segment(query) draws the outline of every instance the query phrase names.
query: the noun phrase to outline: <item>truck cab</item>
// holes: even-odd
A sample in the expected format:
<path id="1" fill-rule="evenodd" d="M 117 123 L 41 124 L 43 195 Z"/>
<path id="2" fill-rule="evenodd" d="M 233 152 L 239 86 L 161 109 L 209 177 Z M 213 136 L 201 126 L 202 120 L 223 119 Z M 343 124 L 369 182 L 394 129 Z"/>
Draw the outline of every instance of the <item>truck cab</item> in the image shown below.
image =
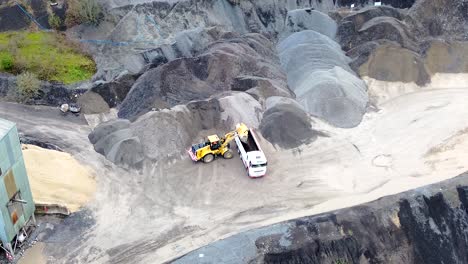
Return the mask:
<path id="1" fill-rule="evenodd" d="M 245 164 L 247 161 L 243 164 L 247 167 L 248 172 L 248 176 L 252 178 L 262 177 L 266 174 L 267 168 L 267 161 L 265 156 L 263 152 L 257 151 L 247 152 L 247 156 L 248 164 Z"/>

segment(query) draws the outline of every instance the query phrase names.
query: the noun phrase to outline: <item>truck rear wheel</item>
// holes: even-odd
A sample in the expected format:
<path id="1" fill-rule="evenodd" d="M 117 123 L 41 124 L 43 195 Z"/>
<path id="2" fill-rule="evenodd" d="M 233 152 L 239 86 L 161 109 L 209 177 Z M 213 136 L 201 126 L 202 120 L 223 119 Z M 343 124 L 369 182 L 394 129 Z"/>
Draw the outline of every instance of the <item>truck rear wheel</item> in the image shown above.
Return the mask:
<path id="1" fill-rule="evenodd" d="M 208 154 L 204 156 L 203 159 L 204 163 L 209 163 L 213 161 L 214 159 L 214 155 L 212 154 Z"/>
<path id="2" fill-rule="evenodd" d="M 233 153 L 232 150 L 227 150 L 223 155 L 224 158 L 227 159 L 231 159 L 233 157 Z"/>

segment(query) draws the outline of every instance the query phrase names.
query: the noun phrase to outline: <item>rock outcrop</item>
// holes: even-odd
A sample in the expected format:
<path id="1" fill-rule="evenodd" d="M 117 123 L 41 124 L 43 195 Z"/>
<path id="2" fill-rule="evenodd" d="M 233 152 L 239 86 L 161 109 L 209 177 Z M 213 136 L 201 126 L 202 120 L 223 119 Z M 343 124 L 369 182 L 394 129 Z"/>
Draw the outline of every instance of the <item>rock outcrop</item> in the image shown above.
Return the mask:
<path id="1" fill-rule="evenodd" d="M 55 106 L 59 106 L 65 103 L 75 103 L 78 97 L 82 94 L 86 92 L 86 89 L 76 88 L 66 86 L 61 84 L 53 83 L 42 81 L 39 88 L 38 93 L 35 97 L 30 99 L 25 103 L 31 104 L 44 105 Z M 15 101 L 17 96 L 17 91 L 16 76 L 9 74 L 4 73 L 0 73 L 0 97 L 3 97 L 11 101 Z"/>
<path id="2" fill-rule="evenodd" d="M 0 32 L 19 30 L 26 29 L 30 24 L 31 23 L 28 17 L 23 13 L 19 7 L 15 5 L 11 6 L 5 5 L 7 6 L 4 6 L 0 7 Z"/>

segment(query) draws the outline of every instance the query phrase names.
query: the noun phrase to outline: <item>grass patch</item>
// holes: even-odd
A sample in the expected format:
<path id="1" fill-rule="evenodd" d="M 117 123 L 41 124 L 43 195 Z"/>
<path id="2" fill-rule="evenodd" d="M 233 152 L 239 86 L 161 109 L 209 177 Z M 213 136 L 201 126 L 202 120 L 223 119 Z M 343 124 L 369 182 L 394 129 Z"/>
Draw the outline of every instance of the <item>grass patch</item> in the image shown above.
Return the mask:
<path id="1" fill-rule="evenodd" d="M 7 72 L 14 74 L 20 74 L 24 72 L 30 72 L 36 74 L 41 80 L 56 81 L 66 84 L 70 84 L 89 79 L 92 77 L 96 70 L 95 64 L 91 57 L 80 52 L 79 46 L 66 40 L 64 36 L 53 32 L 23 32 L 10 32 L 0 33 L 0 71 Z"/>

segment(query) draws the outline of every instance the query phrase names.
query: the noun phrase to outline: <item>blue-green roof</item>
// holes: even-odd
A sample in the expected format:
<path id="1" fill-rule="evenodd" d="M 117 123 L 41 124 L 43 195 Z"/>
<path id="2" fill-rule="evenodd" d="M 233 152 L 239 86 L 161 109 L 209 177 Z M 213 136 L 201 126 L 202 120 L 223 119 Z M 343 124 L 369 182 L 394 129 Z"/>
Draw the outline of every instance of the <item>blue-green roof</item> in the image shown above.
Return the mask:
<path id="1" fill-rule="evenodd" d="M 0 118 L 0 139 L 2 139 L 15 125 L 14 123 L 7 120 L 3 119 Z"/>

